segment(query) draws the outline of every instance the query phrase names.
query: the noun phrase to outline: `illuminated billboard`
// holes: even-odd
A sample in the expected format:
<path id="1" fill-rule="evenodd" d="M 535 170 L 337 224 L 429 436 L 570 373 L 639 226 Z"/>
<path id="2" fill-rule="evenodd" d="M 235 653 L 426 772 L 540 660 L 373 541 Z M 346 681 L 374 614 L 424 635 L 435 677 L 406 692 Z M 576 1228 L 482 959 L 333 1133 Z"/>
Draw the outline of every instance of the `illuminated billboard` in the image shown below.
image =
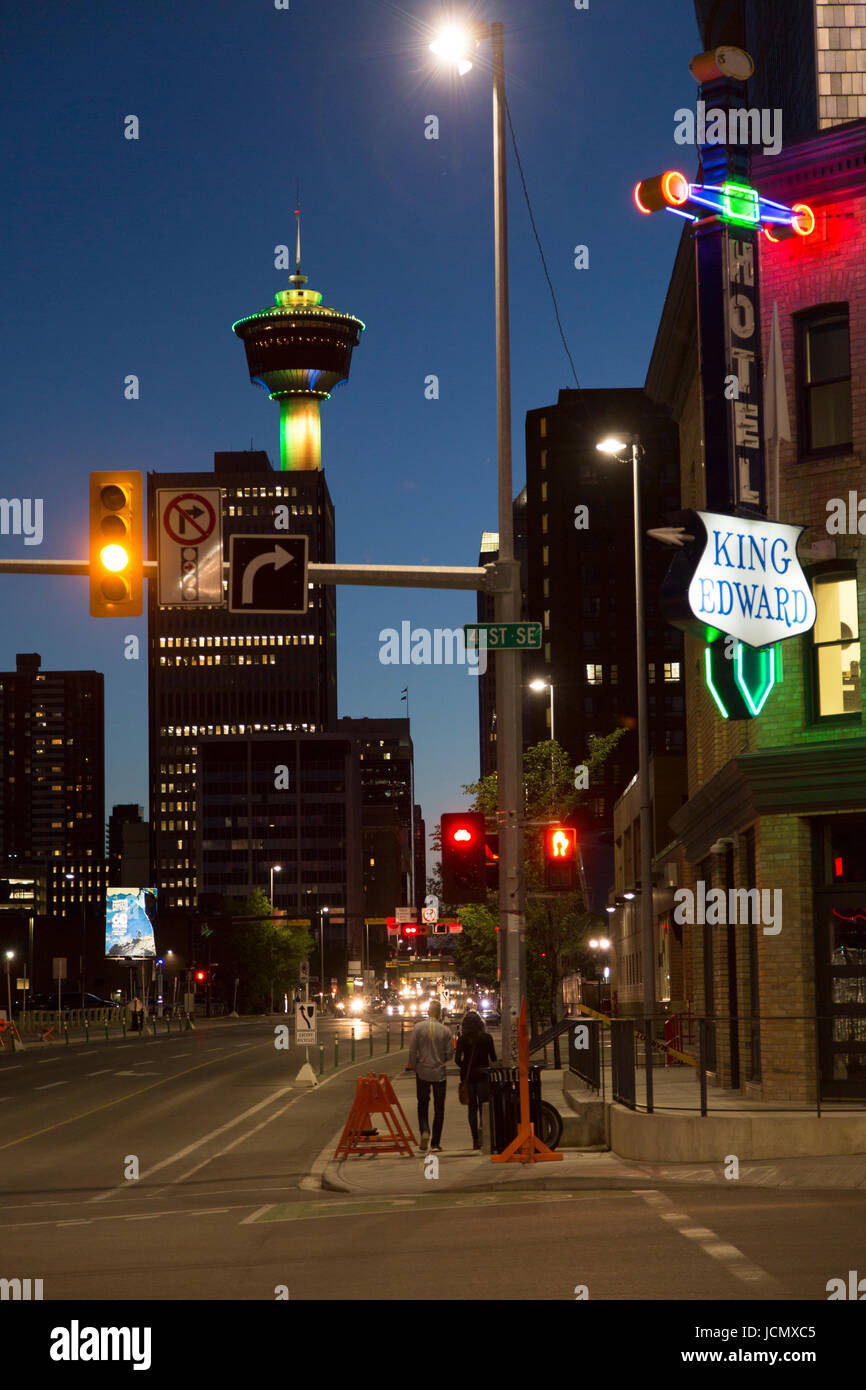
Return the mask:
<path id="1" fill-rule="evenodd" d="M 154 959 L 156 955 L 154 932 L 155 928 L 157 897 L 156 891 L 148 888 L 109 887 L 106 894 L 106 958 Z"/>

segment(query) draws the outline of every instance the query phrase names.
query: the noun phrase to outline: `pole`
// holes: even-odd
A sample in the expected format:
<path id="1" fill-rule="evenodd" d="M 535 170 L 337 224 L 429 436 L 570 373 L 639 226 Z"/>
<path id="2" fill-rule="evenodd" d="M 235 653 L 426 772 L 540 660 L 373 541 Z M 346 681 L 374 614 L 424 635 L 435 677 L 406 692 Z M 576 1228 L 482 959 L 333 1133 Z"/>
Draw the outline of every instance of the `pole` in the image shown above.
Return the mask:
<path id="1" fill-rule="evenodd" d="M 640 813 L 640 872 L 641 884 L 640 907 L 643 989 L 643 1012 L 646 1020 L 653 1020 L 656 1011 L 655 992 L 655 958 L 652 891 L 652 842 L 650 812 L 648 698 L 646 652 L 639 467 L 640 444 L 632 439 L 636 616 L 636 636 Z M 651 1065 L 651 1045 L 649 1054 Z"/>
<path id="2" fill-rule="evenodd" d="M 12 1015 L 11 992 L 11 960 L 7 955 L 7 965 L 6 969 L 7 977 L 7 990 L 8 1012 L 8 1019 L 11 1026 L 13 1015 Z"/>
<path id="3" fill-rule="evenodd" d="M 496 654 L 496 696 L 498 811 L 500 843 L 500 933 L 504 948 L 502 1028 L 502 1054 L 517 1062 L 517 1021 L 525 989 L 525 891 L 523 879 L 523 812 L 520 654 L 516 651 L 501 651 Z M 493 150 L 498 492 L 499 550 L 497 568 L 507 586 L 495 595 L 495 619 L 500 623 L 517 622 L 520 615 L 519 563 L 515 560 L 513 529 L 509 309 L 508 286 L 504 27 L 498 22 L 490 25 L 493 56 Z"/>

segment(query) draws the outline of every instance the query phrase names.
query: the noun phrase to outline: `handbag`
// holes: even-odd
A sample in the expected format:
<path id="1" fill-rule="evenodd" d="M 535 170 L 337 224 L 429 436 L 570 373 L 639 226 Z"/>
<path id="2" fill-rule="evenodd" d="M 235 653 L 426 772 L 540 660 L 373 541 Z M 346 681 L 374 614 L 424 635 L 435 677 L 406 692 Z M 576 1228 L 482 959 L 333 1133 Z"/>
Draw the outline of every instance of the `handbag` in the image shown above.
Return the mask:
<path id="1" fill-rule="evenodd" d="M 468 1105 L 470 1096 L 470 1088 L 468 1078 L 471 1074 L 477 1043 L 472 1045 L 473 1047 L 467 1071 L 467 1080 L 461 1080 L 458 1090 L 458 1097 L 461 1105 Z"/>

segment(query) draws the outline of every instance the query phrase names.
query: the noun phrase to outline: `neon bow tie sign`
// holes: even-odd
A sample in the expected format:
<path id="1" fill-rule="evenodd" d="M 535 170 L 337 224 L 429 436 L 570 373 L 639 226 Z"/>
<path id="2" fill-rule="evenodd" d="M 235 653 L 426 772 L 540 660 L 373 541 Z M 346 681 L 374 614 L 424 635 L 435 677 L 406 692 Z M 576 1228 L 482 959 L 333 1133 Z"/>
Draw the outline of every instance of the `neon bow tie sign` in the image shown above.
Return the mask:
<path id="1" fill-rule="evenodd" d="M 657 210 L 667 210 L 694 222 L 715 215 L 725 222 L 762 229 L 769 240 L 775 241 L 794 236 L 807 237 L 814 231 L 816 219 L 813 210 L 805 203 L 788 206 L 766 198 L 748 185 L 728 181 L 719 185 L 690 183 L 682 173 L 670 169 L 661 175 L 639 182 L 634 188 L 634 200 L 639 212 L 648 215 Z"/>

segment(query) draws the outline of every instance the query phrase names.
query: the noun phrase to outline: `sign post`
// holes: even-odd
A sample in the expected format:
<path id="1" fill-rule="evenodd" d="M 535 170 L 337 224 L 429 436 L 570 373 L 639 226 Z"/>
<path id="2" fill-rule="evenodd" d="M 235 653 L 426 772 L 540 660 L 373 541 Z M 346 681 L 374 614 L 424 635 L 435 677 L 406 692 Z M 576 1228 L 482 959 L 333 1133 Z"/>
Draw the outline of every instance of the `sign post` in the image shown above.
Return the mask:
<path id="1" fill-rule="evenodd" d="M 296 1046 L 305 1045 L 305 1060 L 296 1077 L 296 1084 L 313 1086 L 317 1085 L 317 1080 L 309 1061 L 309 1044 L 315 1045 L 317 1040 L 317 1022 L 316 1003 L 309 1001 L 309 972 L 307 972 L 307 979 L 305 988 L 306 998 L 304 1003 L 297 1003 L 295 1007 L 295 1038 Z"/>
<path id="2" fill-rule="evenodd" d="M 58 993 L 58 1015 L 61 1011 L 62 982 L 67 976 L 67 958 L 54 957 L 52 960 L 52 978 L 57 981 Z"/>

